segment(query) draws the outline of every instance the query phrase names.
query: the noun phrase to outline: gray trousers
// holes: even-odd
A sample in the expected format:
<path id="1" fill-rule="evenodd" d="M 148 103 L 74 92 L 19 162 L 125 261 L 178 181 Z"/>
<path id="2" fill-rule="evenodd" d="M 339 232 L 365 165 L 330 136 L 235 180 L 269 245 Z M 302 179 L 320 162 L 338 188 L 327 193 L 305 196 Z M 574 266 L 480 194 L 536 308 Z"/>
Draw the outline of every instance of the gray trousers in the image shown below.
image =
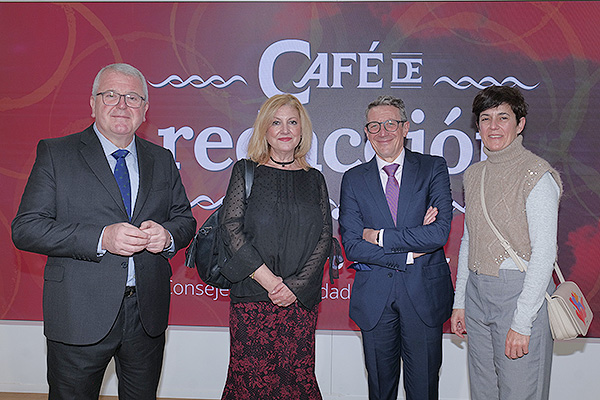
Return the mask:
<path id="1" fill-rule="evenodd" d="M 515 270 L 499 270 L 499 277 L 480 275 L 470 271 L 466 289 L 465 314 L 466 329 L 468 334 L 468 358 L 471 398 L 475 400 L 546 400 L 549 396 L 549 384 L 552 359 L 553 345 L 545 300 L 533 324 L 529 345 L 529 353 L 515 360 L 509 359 L 505 354 L 505 340 L 511 325 L 518 298 L 522 290 L 525 274 Z M 551 281 L 549 285 L 550 291 L 555 286 Z"/>

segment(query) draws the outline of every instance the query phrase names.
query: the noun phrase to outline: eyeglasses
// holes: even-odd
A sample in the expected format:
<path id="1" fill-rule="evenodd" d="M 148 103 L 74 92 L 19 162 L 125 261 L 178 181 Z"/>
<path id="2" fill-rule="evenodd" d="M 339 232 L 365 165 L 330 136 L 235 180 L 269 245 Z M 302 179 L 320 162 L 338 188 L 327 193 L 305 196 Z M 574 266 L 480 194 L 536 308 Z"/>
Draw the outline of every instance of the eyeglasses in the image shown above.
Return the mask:
<path id="1" fill-rule="evenodd" d="M 111 90 L 103 92 L 97 93 L 96 96 L 101 96 L 103 103 L 107 106 L 114 106 L 118 105 L 123 96 L 125 100 L 125 103 L 128 107 L 136 109 L 141 107 L 145 99 L 145 98 L 135 93 L 121 94 Z"/>
<path id="2" fill-rule="evenodd" d="M 374 121 L 368 122 L 365 126 L 368 132 L 372 134 L 376 134 L 380 132 L 382 125 L 386 131 L 390 132 L 394 132 L 398 129 L 400 125 L 406 122 L 405 120 L 401 121 L 392 119 L 382 122 Z"/>

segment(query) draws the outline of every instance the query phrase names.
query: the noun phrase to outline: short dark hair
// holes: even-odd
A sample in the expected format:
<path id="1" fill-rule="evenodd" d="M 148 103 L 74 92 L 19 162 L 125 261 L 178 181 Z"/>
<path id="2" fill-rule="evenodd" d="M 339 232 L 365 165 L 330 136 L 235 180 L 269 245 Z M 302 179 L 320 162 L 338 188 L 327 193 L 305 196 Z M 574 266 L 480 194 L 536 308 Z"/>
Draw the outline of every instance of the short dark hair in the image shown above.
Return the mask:
<path id="1" fill-rule="evenodd" d="M 473 100 L 472 111 L 476 118 L 476 122 L 478 126 L 480 115 L 483 111 L 500 106 L 500 105 L 505 103 L 510 106 L 516 117 L 517 123 L 528 114 L 528 105 L 525 101 L 523 96 L 519 89 L 515 87 L 503 86 L 489 86 L 479 92 Z"/>
<path id="2" fill-rule="evenodd" d="M 373 101 L 368 105 L 364 116 L 368 119 L 368 114 L 371 109 L 378 106 L 392 106 L 398 108 L 400 112 L 401 120 L 406 122 L 407 120 L 405 105 L 402 99 L 393 96 L 387 95 L 380 95 L 377 99 Z"/>

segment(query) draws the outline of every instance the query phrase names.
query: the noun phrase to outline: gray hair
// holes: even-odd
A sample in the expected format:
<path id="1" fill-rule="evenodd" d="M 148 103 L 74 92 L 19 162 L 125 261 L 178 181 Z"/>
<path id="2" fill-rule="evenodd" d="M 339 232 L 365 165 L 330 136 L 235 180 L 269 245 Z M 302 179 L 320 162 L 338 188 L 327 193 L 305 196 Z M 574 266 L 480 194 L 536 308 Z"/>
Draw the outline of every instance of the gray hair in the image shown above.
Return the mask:
<path id="1" fill-rule="evenodd" d="M 96 95 L 98 91 L 100 79 L 103 73 L 107 71 L 113 71 L 121 73 L 125 75 L 131 76 L 139 79 L 142 85 L 143 91 L 142 95 L 147 103 L 148 99 L 148 89 L 146 80 L 143 74 L 136 68 L 128 64 L 124 63 L 116 63 L 114 64 L 108 65 L 101 69 L 96 76 L 93 83 L 92 92 L 92 96 Z"/>
<path id="2" fill-rule="evenodd" d="M 368 120 L 368 114 L 371 109 L 378 106 L 392 106 L 398 108 L 400 112 L 401 120 L 406 122 L 407 120 L 405 105 L 402 99 L 394 97 L 390 95 L 382 95 L 368 105 L 365 114 L 366 119 Z"/>

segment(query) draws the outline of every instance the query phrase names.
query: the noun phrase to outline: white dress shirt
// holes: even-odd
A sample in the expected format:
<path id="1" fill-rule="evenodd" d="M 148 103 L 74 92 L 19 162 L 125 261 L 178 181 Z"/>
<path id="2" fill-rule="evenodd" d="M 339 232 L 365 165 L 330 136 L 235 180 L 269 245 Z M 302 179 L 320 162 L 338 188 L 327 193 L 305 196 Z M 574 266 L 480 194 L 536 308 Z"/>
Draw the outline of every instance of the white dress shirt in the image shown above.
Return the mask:
<path id="1" fill-rule="evenodd" d="M 139 185 L 139 170 L 137 152 L 135 141 L 134 138 L 129 145 L 125 149 L 129 151 L 125 159 L 129 175 L 131 192 L 131 218 L 133 218 L 133 214 L 137 197 Z M 105 136 L 101 134 L 97 128 L 96 123 L 93 126 L 96 134 L 99 139 L 105 154 L 105 156 L 113 172 L 116 166 L 117 161 L 112 155 L 115 151 L 119 149 L 116 145 L 109 141 Z M 135 266 L 133 257 L 128 257 L 128 274 L 126 286 L 135 286 Z M 98 254 L 101 256 L 105 254 L 106 250 L 102 249 L 102 241 L 105 227 L 103 230 L 98 243 Z"/>
<path id="2" fill-rule="evenodd" d="M 387 174 L 383 168 L 391 164 L 397 164 L 399 165 L 394 175 L 400 188 L 401 182 L 402 174 L 405 157 L 405 152 L 403 148 L 401 153 L 395 160 L 391 162 L 387 162 L 376 155 L 376 160 L 379 172 L 381 182 L 384 193 L 385 193 L 387 182 L 389 178 Z M 413 252 L 408 252 L 407 257 L 406 264 L 414 264 L 414 257 Z M 380 230 L 378 245 L 383 247 L 384 233 L 384 229 Z"/>

